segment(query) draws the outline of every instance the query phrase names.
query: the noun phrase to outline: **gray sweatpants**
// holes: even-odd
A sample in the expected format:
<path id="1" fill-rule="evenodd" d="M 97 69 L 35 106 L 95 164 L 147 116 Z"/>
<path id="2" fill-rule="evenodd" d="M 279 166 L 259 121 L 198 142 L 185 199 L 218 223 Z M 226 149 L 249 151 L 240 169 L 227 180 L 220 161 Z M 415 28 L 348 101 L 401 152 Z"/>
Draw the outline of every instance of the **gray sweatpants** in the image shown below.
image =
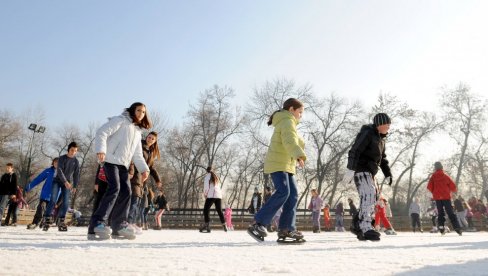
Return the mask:
<path id="1" fill-rule="evenodd" d="M 359 194 L 360 199 L 359 222 L 360 229 L 364 233 L 369 230 L 373 230 L 372 221 L 374 214 L 374 210 L 375 204 L 377 200 L 377 187 L 374 179 L 371 173 L 367 172 L 356 172 L 354 177 L 354 181 Z"/>

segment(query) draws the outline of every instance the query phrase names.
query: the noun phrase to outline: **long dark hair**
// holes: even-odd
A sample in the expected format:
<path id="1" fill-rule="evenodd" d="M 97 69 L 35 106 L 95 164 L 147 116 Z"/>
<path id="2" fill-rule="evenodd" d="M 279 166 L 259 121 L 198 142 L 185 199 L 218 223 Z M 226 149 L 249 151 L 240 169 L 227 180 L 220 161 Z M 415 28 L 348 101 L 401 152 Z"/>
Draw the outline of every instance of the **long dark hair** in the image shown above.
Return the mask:
<path id="1" fill-rule="evenodd" d="M 294 109 L 298 109 L 302 107 L 303 107 L 303 103 L 297 99 L 295 98 L 288 98 L 283 104 L 283 108 L 274 112 L 270 117 L 267 123 L 268 126 L 272 125 L 273 116 L 278 112 L 282 110 L 289 110 L 292 106 Z"/>
<path id="2" fill-rule="evenodd" d="M 154 160 L 159 159 L 161 158 L 159 149 L 158 142 L 157 140 L 158 136 L 157 132 L 153 131 L 151 131 L 146 137 L 150 135 L 151 135 L 155 136 L 156 140 L 149 148 L 150 155 L 149 157 L 148 164 L 152 164 Z M 145 143 L 145 140 L 144 141 Z"/>
<path id="3" fill-rule="evenodd" d="M 219 178 L 218 177 L 213 171 L 212 167 L 207 167 L 206 171 L 211 174 L 210 181 L 211 184 L 212 182 L 215 186 L 219 181 Z"/>
<path id="4" fill-rule="evenodd" d="M 132 119 L 132 122 L 136 125 L 142 128 L 146 129 L 150 129 L 152 126 L 152 124 L 148 116 L 148 114 L 146 106 L 144 104 L 139 102 L 134 102 L 130 107 L 125 109 L 129 114 Z M 138 106 L 143 106 L 146 108 L 146 112 L 145 115 L 141 121 L 137 121 L 135 114 L 137 107 L 140 107 Z"/>

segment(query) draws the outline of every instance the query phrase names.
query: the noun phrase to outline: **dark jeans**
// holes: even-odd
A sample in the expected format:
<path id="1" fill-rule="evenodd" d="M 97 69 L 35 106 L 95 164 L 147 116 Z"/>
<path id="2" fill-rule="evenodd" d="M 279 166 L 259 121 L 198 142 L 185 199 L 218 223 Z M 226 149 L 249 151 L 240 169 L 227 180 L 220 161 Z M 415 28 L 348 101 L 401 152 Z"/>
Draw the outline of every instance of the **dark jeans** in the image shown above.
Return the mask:
<path id="1" fill-rule="evenodd" d="M 423 228 L 421 226 L 420 215 L 417 213 L 411 213 L 411 216 L 412 228 L 416 229 L 414 228 L 418 227 L 419 229 Z"/>
<path id="2" fill-rule="evenodd" d="M 140 207 L 141 198 L 136 196 L 132 196 L 131 199 L 130 209 L 128 217 L 128 222 L 131 224 L 136 223 L 136 219 L 140 210 L 139 205 Z"/>
<path id="3" fill-rule="evenodd" d="M 92 232 L 94 227 L 101 223 L 106 223 L 112 212 L 110 225 L 114 231 L 118 231 L 123 223 L 128 220 L 128 216 L 130 204 L 131 192 L 128 170 L 125 166 L 113 164 L 105 162 L 104 165 L 105 174 L 107 179 L 108 185 L 107 191 L 102 199 L 98 208 L 92 216 L 89 227 L 89 232 Z"/>
<path id="4" fill-rule="evenodd" d="M 61 190 L 60 197 L 62 200 L 62 205 L 58 207 L 60 208 L 57 214 L 58 219 L 64 220 L 67 211 L 69 206 L 70 198 L 70 190 L 65 187 L 64 183 L 60 183 L 60 182 L 55 180 L 52 184 L 51 200 L 47 206 L 44 216 L 46 220 L 51 217 L 52 212 L 57 201 L 57 197 L 59 193 Z"/>
<path id="5" fill-rule="evenodd" d="M 95 213 L 95 212 L 98 208 L 102 199 L 106 192 L 108 187 L 107 188 L 108 184 L 106 183 L 99 183 L 98 187 L 98 191 L 96 192 L 93 209 L 93 213 L 91 214 Z"/>
<path id="6" fill-rule="evenodd" d="M 44 214 L 48 204 L 49 204 L 49 201 L 47 200 L 40 199 L 36 209 L 36 212 L 33 219 L 32 224 L 36 224 L 37 225 L 41 222 L 43 215 Z"/>
<path id="7" fill-rule="evenodd" d="M 18 203 L 16 202 L 10 202 L 8 206 L 8 211 L 5 220 L 5 225 L 9 225 L 10 219 L 11 216 L 12 218 L 12 224 L 15 223 L 17 223 L 17 211 Z"/>
<path id="8" fill-rule="evenodd" d="M 454 212 L 452 205 L 451 200 L 436 200 L 436 204 L 438 212 L 438 225 L 439 227 L 443 227 L 446 219 L 445 218 L 446 212 L 451 222 L 451 223 L 455 230 L 460 228 L 459 222 L 455 213 Z"/>
<path id="9" fill-rule="evenodd" d="M 219 216 L 221 223 L 225 223 L 225 220 L 222 211 L 221 203 L 221 199 L 219 198 L 208 198 L 205 200 L 204 209 L 204 217 L 205 223 L 209 223 L 210 219 L 209 217 L 210 207 L 214 204 L 215 204 L 215 208 Z"/>

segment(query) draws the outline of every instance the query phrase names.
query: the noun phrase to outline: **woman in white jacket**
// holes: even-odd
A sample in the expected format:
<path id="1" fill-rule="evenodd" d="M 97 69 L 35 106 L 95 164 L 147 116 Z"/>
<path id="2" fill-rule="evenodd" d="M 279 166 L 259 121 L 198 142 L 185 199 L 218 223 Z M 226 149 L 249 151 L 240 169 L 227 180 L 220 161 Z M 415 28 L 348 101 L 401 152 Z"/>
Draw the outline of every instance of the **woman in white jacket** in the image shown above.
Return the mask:
<path id="1" fill-rule="evenodd" d="M 92 216 L 88 230 L 88 239 L 109 239 L 111 233 L 113 237 L 120 237 L 130 239 L 135 239 L 134 229 L 130 227 L 127 222 L 131 195 L 131 188 L 129 176 L 129 167 L 132 160 L 138 170 L 142 174 L 143 182 L 148 176 L 149 169 L 143 157 L 141 142 L 142 136 L 142 129 L 150 129 L 151 123 L 146 113 L 146 108 L 143 103 L 135 102 L 120 115 L 110 118 L 108 122 L 101 126 L 97 131 L 95 139 L 95 148 L 97 155 L 98 161 L 103 164 L 108 184 L 108 188 L 97 209 Z M 111 219 L 110 224 L 111 228 L 107 226 L 107 221 L 111 213 Z"/>
<path id="2" fill-rule="evenodd" d="M 228 231 L 227 230 L 224 217 L 222 211 L 222 206 L 221 202 L 222 198 L 222 191 L 220 187 L 219 180 L 216 174 L 212 171 L 212 167 L 207 167 L 207 174 L 204 179 L 204 194 L 205 198 L 204 211 L 204 219 L 205 223 L 200 227 L 200 232 L 205 232 L 209 233 L 211 231 L 209 225 L 210 219 L 209 217 L 210 207 L 215 204 L 215 208 L 218 214 L 223 227 L 224 231 Z"/>

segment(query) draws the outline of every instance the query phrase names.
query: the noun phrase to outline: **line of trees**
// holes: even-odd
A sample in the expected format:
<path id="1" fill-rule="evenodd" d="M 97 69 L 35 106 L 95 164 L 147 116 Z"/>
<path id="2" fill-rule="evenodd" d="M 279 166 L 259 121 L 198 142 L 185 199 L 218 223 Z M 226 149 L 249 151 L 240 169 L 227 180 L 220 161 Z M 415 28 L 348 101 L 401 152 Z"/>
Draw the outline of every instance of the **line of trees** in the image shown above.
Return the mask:
<path id="1" fill-rule="evenodd" d="M 425 188 L 435 161 L 441 161 L 448 172 L 455 180 L 462 195 L 481 198 L 488 187 L 488 163 L 487 99 L 472 92 L 467 84 L 461 83 L 455 88 L 444 88 L 435 111 L 415 110 L 392 94 L 379 94 L 376 105 L 367 109 L 359 102 L 334 94 L 317 94 L 310 85 L 300 86 L 288 79 L 275 79 L 255 88 L 249 100 L 242 106 L 234 104 L 235 92 L 231 87 L 217 85 L 201 92 L 196 102 L 190 105 L 186 116 L 178 126 L 170 126 L 161 114 L 150 106 L 148 111 L 154 123 L 154 130 L 158 132 L 162 159 L 156 162 L 156 168 L 161 173 L 165 190 L 172 206 L 179 208 L 200 208 L 202 204 L 202 180 L 206 166 L 213 166 L 220 176 L 222 186 L 226 193 L 225 203 L 235 208 L 246 209 L 255 186 L 262 190 L 272 184 L 268 176 L 263 173 L 263 163 L 272 129 L 266 126 L 266 121 L 274 111 L 280 109 L 284 100 L 290 97 L 297 97 L 306 104 L 306 112 L 298 131 L 305 137 L 308 158 L 305 169 L 297 171 L 300 194 L 299 203 L 301 207 L 307 206 L 310 189 L 316 188 L 324 200 L 332 206 L 349 197 L 357 200 L 357 193 L 353 184 L 346 185 L 341 182 L 349 149 L 361 125 L 370 122 L 373 115 L 379 112 L 387 112 L 394 122 L 387 143 L 387 153 L 394 178 L 391 188 L 384 184 L 382 174 L 378 174 L 378 181 L 383 192 L 390 200 L 393 211 L 404 215 L 415 197 L 426 203 L 430 197 Z M 78 209 L 89 208 L 97 164 L 93 148 L 93 143 L 97 125 L 79 126 L 74 123 L 34 135 L 27 128 L 29 122 L 46 123 L 42 111 L 29 111 L 19 115 L 6 110 L 0 110 L 0 160 L 14 163 L 22 185 L 50 164 L 50 159 L 65 153 L 68 144 L 74 140 L 80 145 L 78 157 L 81 165 L 81 179 L 78 191 L 72 201 L 72 206 Z M 28 195 L 27 200 L 35 204 L 38 198 L 39 189 Z M 438 152 L 442 150 L 443 160 L 433 160 Z M 441 140 L 447 147 L 441 150 L 435 146 Z M 28 169 L 29 148 L 32 144 L 31 156 L 32 164 Z"/>

